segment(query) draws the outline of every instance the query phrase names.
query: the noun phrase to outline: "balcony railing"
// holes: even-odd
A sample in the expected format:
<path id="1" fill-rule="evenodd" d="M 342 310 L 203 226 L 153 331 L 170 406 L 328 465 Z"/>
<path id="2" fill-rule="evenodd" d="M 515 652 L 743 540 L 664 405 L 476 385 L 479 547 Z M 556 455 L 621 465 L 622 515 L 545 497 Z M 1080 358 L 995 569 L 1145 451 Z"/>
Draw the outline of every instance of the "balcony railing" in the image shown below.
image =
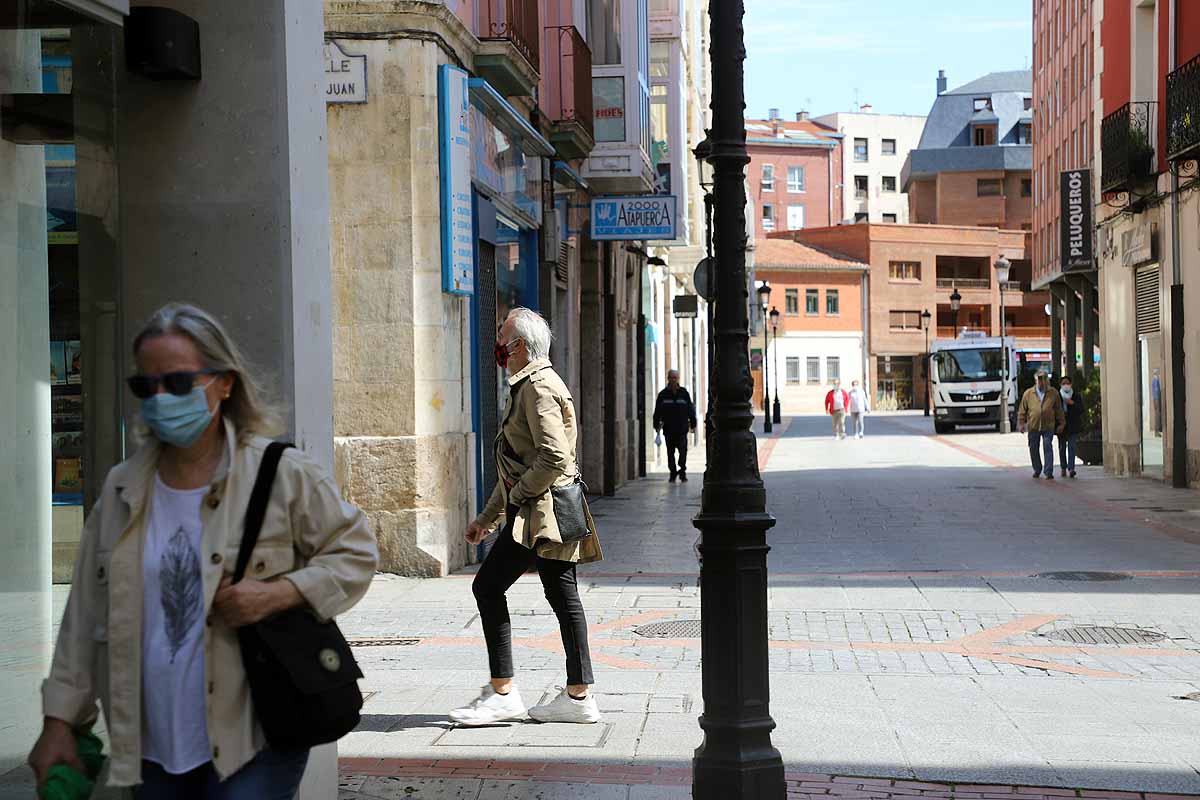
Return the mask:
<path id="1" fill-rule="evenodd" d="M 538 7 L 537 0 L 483 0 L 479 8 L 480 20 L 480 39 L 484 41 L 505 41 L 511 43 L 521 54 L 535 71 L 539 71 L 540 57 Z"/>
<path id="2" fill-rule="evenodd" d="M 1102 162 L 1101 191 L 1106 192 L 1128 191 L 1137 182 L 1151 177 L 1154 173 L 1156 103 L 1152 101 L 1129 102 L 1102 120 L 1101 129 L 1101 154 Z"/>
<path id="3" fill-rule="evenodd" d="M 986 278 L 944 278 L 940 277 L 936 279 L 936 286 L 940 289 L 983 289 L 985 290 L 990 288 L 990 280 Z"/>
<path id="4" fill-rule="evenodd" d="M 976 326 L 968 324 L 957 326 L 937 326 L 936 333 L 937 338 L 955 338 L 963 332 L 978 332 L 990 334 L 990 329 L 980 326 Z"/>
<path id="5" fill-rule="evenodd" d="M 1200 156 L 1200 55 L 1168 74 L 1166 85 L 1166 155 L 1168 160 L 1173 161 Z"/>
<path id="6" fill-rule="evenodd" d="M 579 126 L 586 134 L 587 139 L 594 140 L 594 123 L 592 81 L 592 57 L 590 49 L 580 32 L 573 26 L 555 26 L 544 29 L 544 44 L 546 48 L 548 75 L 543 76 L 546 82 L 545 109 L 547 116 L 552 123 Z"/>
<path id="7" fill-rule="evenodd" d="M 1019 281 L 1007 281 L 1003 283 L 1003 288 L 1005 292 L 1022 292 L 1023 283 Z"/>

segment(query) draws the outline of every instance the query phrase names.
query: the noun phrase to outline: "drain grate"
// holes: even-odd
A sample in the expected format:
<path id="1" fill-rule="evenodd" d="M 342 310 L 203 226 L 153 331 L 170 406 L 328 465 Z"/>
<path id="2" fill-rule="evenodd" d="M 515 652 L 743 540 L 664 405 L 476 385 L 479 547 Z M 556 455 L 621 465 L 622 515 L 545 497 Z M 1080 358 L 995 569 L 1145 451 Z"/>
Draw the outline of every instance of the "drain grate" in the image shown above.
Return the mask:
<path id="1" fill-rule="evenodd" d="M 1053 631 L 1043 635 L 1047 638 L 1085 645 L 1107 644 L 1116 645 L 1134 645 L 1164 641 L 1167 637 L 1163 634 L 1145 629 L 1099 626 L 1080 626 Z"/>
<path id="2" fill-rule="evenodd" d="M 658 622 L 639 627 L 634 630 L 635 634 L 648 638 L 681 639 L 701 639 L 701 620 L 672 620 L 670 621 Z"/>
<path id="3" fill-rule="evenodd" d="M 364 638 L 348 639 L 348 644 L 352 647 L 378 647 L 409 646 L 418 645 L 422 640 L 418 638 L 390 637 L 377 637 L 375 638 Z"/>
<path id="4" fill-rule="evenodd" d="M 1100 582 L 1107 581 L 1119 581 L 1129 579 L 1133 577 L 1125 573 L 1093 571 L 1056 571 L 1036 574 L 1034 578 L 1065 581 Z"/>

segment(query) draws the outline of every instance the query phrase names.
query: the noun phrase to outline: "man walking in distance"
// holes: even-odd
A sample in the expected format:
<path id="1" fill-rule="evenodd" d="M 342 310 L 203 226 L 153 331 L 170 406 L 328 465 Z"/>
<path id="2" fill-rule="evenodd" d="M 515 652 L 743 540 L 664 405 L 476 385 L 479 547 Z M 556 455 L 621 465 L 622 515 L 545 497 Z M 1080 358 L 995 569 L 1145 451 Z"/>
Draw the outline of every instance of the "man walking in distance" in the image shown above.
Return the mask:
<path id="1" fill-rule="evenodd" d="M 696 429 L 696 416 L 694 404 L 687 390 L 679 386 L 679 372 L 673 369 L 667 372 L 668 385 L 658 395 L 653 416 L 653 426 L 656 431 L 662 431 L 666 442 L 669 473 L 669 481 L 674 482 L 677 476 L 681 482 L 687 482 L 686 465 L 688 434 Z M 676 451 L 678 451 L 678 464 L 676 460 Z"/>
<path id="2" fill-rule="evenodd" d="M 861 388 L 858 380 L 853 380 L 851 389 L 848 396 L 849 401 L 848 406 L 851 419 L 851 434 L 861 440 L 865 434 L 865 416 L 870 413 L 868 400 L 866 392 Z"/>
<path id="3" fill-rule="evenodd" d="M 850 405 L 849 394 L 840 388 L 840 380 L 835 379 L 831 391 L 826 395 L 825 404 L 825 410 L 832 418 L 834 439 L 845 439 L 845 424 L 846 412 Z"/>
<path id="4" fill-rule="evenodd" d="M 1023 394 L 1018 411 L 1018 430 L 1028 433 L 1028 443 L 1034 479 L 1044 476 L 1048 480 L 1054 480 L 1053 440 L 1055 433 L 1061 434 L 1065 427 L 1065 418 L 1061 397 L 1058 391 L 1049 384 L 1047 373 L 1040 369 L 1036 374 L 1036 383 Z"/>

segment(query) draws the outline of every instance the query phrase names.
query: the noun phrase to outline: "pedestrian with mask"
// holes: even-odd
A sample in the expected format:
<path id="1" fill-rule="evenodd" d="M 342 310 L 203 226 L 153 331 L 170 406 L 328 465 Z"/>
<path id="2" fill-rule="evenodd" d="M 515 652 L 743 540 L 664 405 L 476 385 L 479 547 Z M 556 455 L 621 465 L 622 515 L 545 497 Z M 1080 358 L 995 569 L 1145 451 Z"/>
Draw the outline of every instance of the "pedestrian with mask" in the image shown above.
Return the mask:
<path id="1" fill-rule="evenodd" d="M 848 404 L 851 420 L 851 432 L 854 437 L 861 440 L 865 434 L 865 417 L 870 411 L 866 392 L 860 386 L 858 380 L 853 380 L 851 389 L 848 395 Z"/>
<path id="2" fill-rule="evenodd" d="M 840 380 L 836 379 L 832 383 L 833 388 L 827 393 L 825 400 L 825 411 L 832 417 L 833 435 L 835 439 L 845 439 L 845 420 L 850 401 L 848 393 L 840 388 Z"/>
<path id="3" fill-rule="evenodd" d="M 134 788 L 134 800 L 290 800 L 297 793 L 309 756 L 308 747 L 278 748 L 266 744 L 239 645 L 239 630 L 291 609 L 305 609 L 325 621 L 351 609 L 366 592 L 378 563 L 377 545 L 362 512 L 344 501 L 330 475 L 300 449 L 283 450 L 245 579 L 232 582 L 251 495 L 271 441 L 265 437 L 279 429 L 261 399 L 260 384 L 230 336 L 213 316 L 192 305 L 168 305 L 154 314 L 132 343 L 137 372 L 127 380 L 146 430 L 144 447 L 109 472 L 83 530 L 73 579 L 49 675 L 42 688 L 44 726 L 28 759 L 41 785 L 55 765 L 80 766 L 76 739 L 84 740 L 102 707 L 112 748 L 107 785 Z"/>
<path id="4" fill-rule="evenodd" d="M 1028 444 L 1034 480 L 1043 476 L 1048 480 L 1054 480 L 1053 445 L 1054 433 L 1062 431 L 1065 426 L 1065 418 L 1061 398 L 1057 390 L 1050 386 L 1047 373 L 1043 370 L 1038 370 L 1035 385 L 1026 390 L 1020 402 L 1018 412 L 1018 429 L 1028 434 Z"/>
<path id="5" fill-rule="evenodd" d="M 670 482 L 675 482 L 677 475 L 681 482 L 687 482 L 686 464 L 688 444 L 688 435 L 696 429 L 696 415 L 694 403 L 687 390 L 680 386 L 678 370 L 670 369 L 667 374 L 667 385 L 658 395 L 653 416 L 653 426 L 656 431 L 661 431 L 665 438 Z M 678 462 L 675 458 L 678 451 Z"/>
<path id="6" fill-rule="evenodd" d="M 1063 477 L 1076 478 L 1076 447 L 1077 439 L 1082 427 L 1085 408 L 1083 397 L 1075 393 L 1072 380 L 1069 376 L 1064 376 L 1060 382 L 1060 394 L 1064 408 L 1065 426 L 1058 434 L 1058 443 L 1060 463 Z"/>
<path id="7" fill-rule="evenodd" d="M 578 592 L 576 565 L 603 559 L 593 520 L 584 503 L 574 510 L 587 530 L 580 538 L 564 538 L 558 491 L 576 484 L 579 475 L 576 462 L 577 418 L 571 394 L 548 360 L 552 332 L 540 314 L 525 308 L 514 308 L 502 324 L 495 347 L 496 363 L 508 373 L 509 398 L 506 414 L 494 446 L 499 480 L 482 513 L 468 525 L 464 536 L 470 544 L 479 545 L 503 516 L 504 524 L 472 583 L 486 642 L 491 680 L 470 704 L 450 712 L 450 720 L 464 726 L 490 725 L 529 716 L 539 722 L 597 723 L 601 717 L 590 687 L 593 682 L 586 615 Z M 558 620 L 566 659 L 566 686 L 550 703 L 527 709 L 514 682 L 511 623 L 505 592 L 532 566 L 537 570 L 547 598 Z"/>

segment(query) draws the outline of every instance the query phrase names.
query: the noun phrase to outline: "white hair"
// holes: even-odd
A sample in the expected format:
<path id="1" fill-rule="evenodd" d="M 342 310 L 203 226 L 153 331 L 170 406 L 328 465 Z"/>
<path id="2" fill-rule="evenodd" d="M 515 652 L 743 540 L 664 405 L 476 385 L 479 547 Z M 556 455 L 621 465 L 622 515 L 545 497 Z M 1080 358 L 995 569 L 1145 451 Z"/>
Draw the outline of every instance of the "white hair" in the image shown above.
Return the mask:
<path id="1" fill-rule="evenodd" d="M 541 315 L 530 309 L 523 307 L 517 307 L 509 311 L 505 321 L 511 321 L 516 335 L 525 342 L 527 351 L 531 360 L 544 359 L 549 357 L 552 335 L 549 325 Z"/>

